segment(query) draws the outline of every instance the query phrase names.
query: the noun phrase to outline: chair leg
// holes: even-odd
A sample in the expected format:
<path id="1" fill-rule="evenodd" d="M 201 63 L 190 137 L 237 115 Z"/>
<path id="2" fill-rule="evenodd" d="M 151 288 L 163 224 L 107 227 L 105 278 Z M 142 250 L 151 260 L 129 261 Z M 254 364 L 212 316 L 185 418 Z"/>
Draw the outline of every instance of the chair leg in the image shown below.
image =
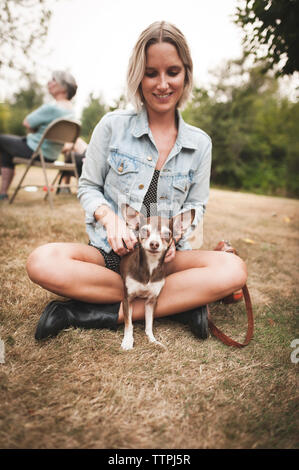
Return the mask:
<path id="1" fill-rule="evenodd" d="M 60 185 L 61 181 L 63 177 L 63 173 L 62 171 L 58 171 L 55 176 L 51 184 L 51 186 L 54 186 L 59 176 L 60 176 L 58 183 L 58 186 L 55 192 L 55 194 L 57 194 L 59 185 Z M 45 200 L 47 198 L 48 194 L 46 194 L 45 196 Z"/>
<path id="2" fill-rule="evenodd" d="M 76 162 L 75 157 L 75 152 L 73 151 L 71 151 L 71 159 L 74 166 L 74 170 L 76 181 L 77 188 L 78 190 L 79 176 L 77 170 Z"/>
<path id="3" fill-rule="evenodd" d="M 51 209 L 53 209 L 54 208 L 53 199 L 51 192 L 51 188 L 50 188 L 48 179 L 46 169 L 44 158 L 42 153 L 41 152 L 40 159 L 42 164 L 42 168 L 46 184 L 47 190 L 47 196 L 49 197 L 49 201 Z"/>

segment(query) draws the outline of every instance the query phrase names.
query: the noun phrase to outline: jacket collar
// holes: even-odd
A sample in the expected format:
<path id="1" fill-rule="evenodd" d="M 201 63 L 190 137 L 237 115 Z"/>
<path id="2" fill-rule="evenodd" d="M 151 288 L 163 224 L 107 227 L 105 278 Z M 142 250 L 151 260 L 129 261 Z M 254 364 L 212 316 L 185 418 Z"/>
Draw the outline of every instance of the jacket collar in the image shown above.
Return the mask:
<path id="1" fill-rule="evenodd" d="M 198 139 L 195 138 L 195 133 L 191 130 L 191 126 L 185 123 L 179 111 L 177 109 L 178 121 L 178 133 L 176 143 L 183 148 L 192 149 L 198 149 Z M 131 132 L 134 137 L 139 138 L 145 134 L 149 135 L 150 131 L 148 120 L 147 112 L 145 106 L 143 106 L 141 112 L 137 113 L 134 118 L 132 123 Z"/>

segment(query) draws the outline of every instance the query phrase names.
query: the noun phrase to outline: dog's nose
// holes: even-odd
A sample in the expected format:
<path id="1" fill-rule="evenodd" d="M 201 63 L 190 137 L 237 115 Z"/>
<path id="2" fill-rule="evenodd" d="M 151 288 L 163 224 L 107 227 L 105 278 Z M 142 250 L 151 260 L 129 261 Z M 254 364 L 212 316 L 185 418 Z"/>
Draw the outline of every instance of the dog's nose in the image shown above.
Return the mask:
<path id="1" fill-rule="evenodd" d="M 153 250 L 157 250 L 159 247 L 159 242 L 157 241 L 151 241 L 150 244 L 150 248 Z"/>

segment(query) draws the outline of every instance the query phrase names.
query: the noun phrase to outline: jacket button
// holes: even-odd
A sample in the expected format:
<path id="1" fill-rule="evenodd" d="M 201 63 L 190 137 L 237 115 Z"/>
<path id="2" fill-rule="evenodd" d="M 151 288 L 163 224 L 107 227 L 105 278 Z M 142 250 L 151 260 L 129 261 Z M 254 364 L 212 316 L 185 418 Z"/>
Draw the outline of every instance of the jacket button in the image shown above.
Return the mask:
<path id="1" fill-rule="evenodd" d="M 144 187 L 143 183 L 142 185 L 141 183 L 138 187 L 140 188 L 138 189 L 143 189 Z"/>
<path id="2" fill-rule="evenodd" d="M 152 161 L 152 156 L 148 156 L 147 159 L 148 161 Z"/>
<path id="3" fill-rule="evenodd" d="M 118 169 L 119 172 L 123 172 L 123 166 L 119 166 Z"/>

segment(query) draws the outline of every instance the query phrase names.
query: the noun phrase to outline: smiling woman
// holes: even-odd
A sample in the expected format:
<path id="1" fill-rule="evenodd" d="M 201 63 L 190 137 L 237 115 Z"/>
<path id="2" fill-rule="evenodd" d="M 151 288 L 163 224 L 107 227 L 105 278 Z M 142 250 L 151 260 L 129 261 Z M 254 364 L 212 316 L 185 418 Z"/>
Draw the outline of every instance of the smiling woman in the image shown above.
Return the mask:
<path id="1" fill-rule="evenodd" d="M 49 244 L 36 249 L 29 257 L 27 265 L 28 274 L 33 281 L 52 292 L 72 299 L 67 302 L 53 301 L 46 307 L 40 319 L 36 333 L 36 340 L 57 335 L 59 331 L 70 326 L 86 328 L 116 328 L 124 319 L 122 304 L 124 296 L 124 285 L 119 273 L 120 258 L 134 250 L 137 239 L 136 235 L 126 224 L 121 214 L 121 206 L 126 202 L 136 211 L 152 215 L 152 207 L 157 214 L 169 217 L 194 211 L 194 217 L 190 230 L 194 230 L 203 217 L 208 199 L 211 162 L 211 139 L 205 132 L 185 123 L 179 110 L 189 97 L 192 87 L 192 62 L 186 40 L 178 28 L 171 24 L 162 21 L 153 23 L 140 36 L 130 59 L 127 76 L 128 94 L 136 109 L 132 111 L 118 110 L 105 115 L 95 128 L 86 153 L 86 157 L 79 185 L 78 196 L 86 214 L 86 228 L 89 238 L 89 246 L 73 243 L 69 244 L 61 243 Z M 186 232 L 177 243 L 172 242 L 164 260 L 167 274 L 165 284 L 158 299 L 155 315 L 159 317 L 186 312 L 181 321 L 187 319 L 193 333 L 200 339 L 208 338 L 208 312 L 206 304 L 222 298 L 242 287 L 246 281 L 246 267 L 238 256 L 221 252 L 192 250 Z M 133 304 L 133 320 L 144 319 L 144 302 L 138 298 Z"/>
<path id="2" fill-rule="evenodd" d="M 167 52 L 171 52 L 173 62 L 169 64 L 169 68 L 168 73 L 170 77 L 174 77 L 181 71 L 184 75 L 184 82 L 183 91 L 179 99 L 176 104 L 178 107 L 182 107 L 188 99 L 193 87 L 193 64 L 188 45 L 184 36 L 181 32 L 175 25 L 163 21 L 161 22 L 156 22 L 151 25 L 141 34 L 139 39 L 136 44 L 130 59 L 127 76 L 128 90 L 128 98 L 134 105 L 137 111 L 140 111 L 144 100 L 141 84 L 145 77 L 154 78 L 157 74 L 155 59 L 152 55 L 160 55 L 151 51 L 153 45 L 159 45 L 164 56 L 168 61 Z M 162 64 L 166 67 L 166 62 Z"/>

